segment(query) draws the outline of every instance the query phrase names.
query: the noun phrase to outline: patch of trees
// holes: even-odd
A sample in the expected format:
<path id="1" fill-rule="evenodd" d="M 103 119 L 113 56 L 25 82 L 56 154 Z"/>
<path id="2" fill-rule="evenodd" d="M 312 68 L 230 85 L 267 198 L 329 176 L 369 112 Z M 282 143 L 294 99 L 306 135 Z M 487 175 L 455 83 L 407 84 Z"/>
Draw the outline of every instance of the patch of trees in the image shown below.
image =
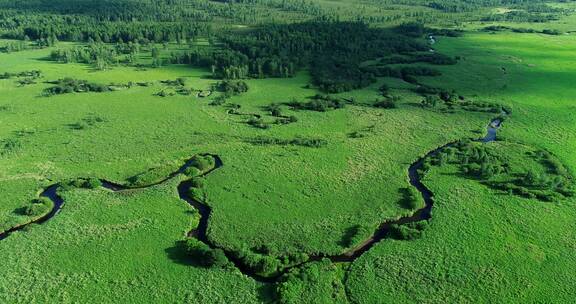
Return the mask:
<path id="1" fill-rule="evenodd" d="M 7 53 L 17 52 L 29 49 L 29 44 L 23 41 L 17 41 L 15 42 L 10 42 L 0 46 L 0 52 Z"/>
<path id="2" fill-rule="evenodd" d="M 436 0 L 428 3 L 428 7 L 448 13 L 462 13 L 479 11 L 484 8 L 502 7 L 506 7 L 518 10 L 521 9 L 530 12 L 559 12 L 563 10 L 552 8 L 546 4 L 547 0 L 468 0 L 464 1 L 460 0 Z"/>
<path id="3" fill-rule="evenodd" d="M 410 187 L 402 189 L 401 188 L 402 199 L 399 204 L 404 208 L 410 210 L 415 210 L 424 206 L 425 204 L 421 195 L 414 187 Z"/>
<path id="4" fill-rule="evenodd" d="M 388 30 L 371 28 L 361 22 L 308 22 L 288 25 L 271 25 L 243 34 L 220 34 L 218 38 L 222 47 L 211 52 L 196 50 L 192 52 L 173 56 L 172 62 L 188 63 L 211 68 L 214 77 L 228 79 L 276 77 L 293 77 L 299 68 L 310 68 L 313 84 L 325 91 L 331 93 L 341 92 L 364 87 L 370 84 L 375 80 L 373 75 L 361 67 L 361 63 L 367 60 L 379 58 L 397 53 L 407 53 L 428 50 L 422 42 Z"/>
<path id="5" fill-rule="evenodd" d="M 388 236 L 394 239 L 399 240 L 413 240 L 421 238 L 424 230 L 428 227 L 428 221 L 421 221 L 402 225 L 391 225 L 388 232 Z"/>
<path id="6" fill-rule="evenodd" d="M 14 73 L 5 72 L 0 74 L 0 79 L 23 78 L 30 78 L 34 79 L 41 78 L 42 76 L 42 72 L 38 70 L 32 70 L 30 71 L 26 71 Z"/>
<path id="7" fill-rule="evenodd" d="M 4 21 L 0 25 L 4 30 L 1 36 L 2 38 L 23 40 L 27 37 L 31 40 L 39 41 L 46 46 L 53 45 L 52 41 L 70 41 L 87 42 L 91 40 L 98 42 L 110 43 L 123 42 L 136 42 L 144 44 L 150 43 L 175 42 L 186 42 L 209 32 L 209 25 L 201 22 L 186 20 L 179 22 L 169 22 L 155 21 L 141 22 L 132 20 L 118 21 L 103 21 L 93 17 L 80 15 L 69 15 L 69 11 L 62 14 L 14 11 L 3 11 Z M 68 9 L 80 2 L 71 0 L 67 5 Z M 152 17 L 157 17 L 160 11 L 148 15 Z M 80 1 L 84 3 L 92 2 L 96 3 L 100 1 Z"/>
<path id="8" fill-rule="evenodd" d="M 558 14 L 547 14 L 537 13 L 519 10 L 514 10 L 505 13 L 493 14 L 489 15 L 485 17 L 481 18 L 481 21 L 490 22 L 500 22 L 504 21 L 511 22 L 522 22 L 543 23 L 551 21 L 558 20 Z"/>
<path id="9" fill-rule="evenodd" d="M 292 115 L 288 116 L 281 116 L 277 118 L 274 122 L 274 124 L 281 125 L 285 125 L 294 123 L 298 121 L 298 119 L 296 116 Z"/>
<path id="10" fill-rule="evenodd" d="M 248 84 L 244 81 L 239 81 L 226 80 L 219 82 L 217 85 L 217 89 L 222 92 L 227 96 L 230 96 L 239 95 L 248 91 L 249 89 Z"/>
<path id="11" fill-rule="evenodd" d="M 417 53 L 419 54 L 403 55 L 396 55 L 389 57 L 379 59 L 380 64 L 404 64 L 423 63 L 427 63 L 437 65 L 452 65 L 457 64 L 459 58 L 455 58 L 439 53 Z"/>
<path id="12" fill-rule="evenodd" d="M 275 124 L 280 124 L 282 125 L 294 123 L 298 121 L 297 117 L 293 115 L 287 116 L 282 113 L 281 105 L 276 103 L 274 103 L 264 107 L 264 111 L 265 110 L 269 112 L 271 116 L 277 117 Z"/>
<path id="13" fill-rule="evenodd" d="M 463 35 L 463 31 L 456 29 L 449 29 L 429 28 L 425 26 L 422 22 L 408 22 L 401 24 L 394 29 L 398 33 L 407 36 L 415 38 L 419 38 L 425 35 L 445 36 L 450 37 L 458 37 Z"/>
<path id="14" fill-rule="evenodd" d="M 212 169 L 216 166 L 215 158 L 209 155 L 195 155 L 189 162 L 189 167 L 193 167 L 197 169 L 201 172 L 203 172 L 203 173 Z"/>
<path id="15" fill-rule="evenodd" d="M 397 108 L 397 103 L 396 105 L 395 99 L 391 98 L 387 98 L 382 100 L 378 100 L 372 105 L 377 108 L 389 109 L 393 109 Z"/>
<path id="16" fill-rule="evenodd" d="M 253 116 L 252 117 L 248 119 L 247 124 L 256 128 L 261 129 L 269 129 L 272 127 L 271 124 L 272 123 L 266 122 L 263 118 L 259 117 Z"/>
<path id="17" fill-rule="evenodd" d="M 383 77 L 400 78 L 409 83 L 418 84 L 418 80 L 414 77 L 419 76 L 441 76 L 441 71 L 428 67 L 418 66 L 394 67 L 384 65 L 382 66 L 370 66 L 365 68 L 366 71 L 377 77 Z"/>
<path id="18" fill-rule="evenodd" d="M 533 198 L 545 201 L 556 201 L 564 197 L 574 197 L 574 184 L 573 179 L 566 168 L 554 157 L 546 151 L 539 151 L 529 154 L 536 163 L 540 164 L 540 167 L 513 168 L 506 158 L 498 155 L 489 146 L 468 140 L 458 141 L 454 146 L 444 149 L 434 156 L 426 160 L 423 170 L 427 171 L 433 166 L 442 166 L 448 164 L 456 164 L 464 176 L 477 180 L 490 187 L 504 191 L 512 195 L 517 195 L 528 198 Z"/>
<path id="19" fill-rule="evenodd" d="M 16 152 L 22 148 L 22 144 L 21 144 L 20 140 L 11 138 L 6 139 L 0 140 L 0 156 L 5 156 L 16 153 Z"/>
<path id="20" fill-rule="evenodd" d="M 37 217 L 42 216 L 48 213 L 54 206 L 53 202 L 49 199 L 45 197 L 39 197 L 41 198 L 34 199 L 28 204 L 23 207 L 18 209 L 16 212 L 21 215 L 33 217 Z"/>
<path id="21" fill-rule="evenodd" d="M 186 64 L 201 67 L 210 68 L 213 62 L 211 58 L 213 51 L 209 49 L 195 47 L 193 46 L 191 50 L 176 53 L 172 52 L 169 57 L 169 62 L 173 64 Z"/>
<path id="22" fill-rule="evenodd" d="M 59 189 L 63 190 L 64 191 L 68 191 L 74 189 L 96 189 L 101 187 L 102 183 L 99 179 L 95 178 L 79 178 L 59 183 Z"/>
<path id="23" fill-rule="evenodd" d="M 49 96 L 56 95 L 73 93 L 100 92 L 106 92 L 111 90 L 108 85 L 93 83 L 89 82 L 85 80 L 81 80 L 70 78 L 64 78 L 59 80 L 50 82 L 49 83 L 56 85 L 45 89 L 43 93 L 44 96 Z"/>
<path id="24" fill-rule="evenodd" d="M 362 138 L 366 137 L 371 134 L 373 134 L 375 129 L 375 125 L 371 125 L 350 133 L 348 135 L 349 138 Z"/>
<path id="25" fill-rule="evenodd" d="M 286 104 L 294 109 L 299 110 L 305 110 L 323 112 L 334 109 L 340 109 L 345 107 L 346 102 L 339 98 L 334 97 L 327 95 L 321 95 L 319 94 L 312 97 L 310 101 L 306 102 L 301 102 L 294 100 Z"/>
<path id="26" fill-rule="evenodd" d="M 54 35 L 48 38 L 40 38 L 32 42 L 26 34 L 21 40 L 17 41 L 13 41 L 6 43 L 0 47 L 0 52 L 9 53 L 22 51 L 32 49 L 41 49 L 53 46 L 57 44 L 58 40 Z"/>
<path id="27" fill-rule="evenodd" d="M 344 272 L 339 266 L 333 263 L 328 259 L 323 259 L 320 261 L 305 264 L 301 267 L 294 268 L 280 278 L 280 282 L 275 286 L 279 297 L 278 304 L 300 304 L 323 303 L 348 303 L 345 287 L 343 282 Z"/>
<path id="28" fill-rule="evenodd" d="M 553 29 L 545 29 L 541 31 L 538 31 L 534 29 L 528 28 L 516 28 L 505 26 L 497 25 L 493 25 L 495 26 L 488 26 L 483 28 L 484 31 L 494 32 L 505 31 L 511 31 L 517 33 L 539 33 L 549 35 L 561 35 L 562 33 L 561 31 Z"/>
<path id="29" fill-rule="evenodd" d="M 112 46 L 101 43 L 91 43 L 87 46 L 82 46 L 64 49 L 58 49 L 51 52 L 50 57 L 51 60 L 63 63 L 81 63 L 90 64 L 100 70 L 106 70 L 109 66 L 118 64 L 118 54 L 116 49 Z"/>
<path id="30" fill-rule="evenodd" d="M 72 130 L 84 130 L 97 125 L 98 124 L 106 122 L 106 119 L 102 118 L 103 117 L 93 115 L 89 115 L 81 119 L 79 122 L 68 124 L 66 125 Z"/>
<path id="31" fill-rule="evenodd" d="M 279 105 L 275 104 L 270 105 L 264 108 L 270 111 L 272 116 L 277 118 L 273 121 L 267 121 L 261 117 L 262 115 L 254 113 L 243 113 L 239 111 L 241 106 L 237 104 L 230 104 L 231 109 L 227 112 L 230 114 L 249 116 L 249 118 L 246 123 L 256 128 L 263 129 L 268 129 L 272 127 L 272 125 L 285 125 L 297 122 L 298 118 L 295 115 L 285 116 L 281 114 Z"/>
<path id="32" fill-rule="evenodd" d="M 509 109 L 505 106 L 500 105 L 495 103 L 477 100 L 471 100 L 467 99 L 463 96 L 459 95 L 454 91 L 438 88 L 434 88 L 421 85 L 415 90 L 416 92 L 424 95 L 424 99 L 420 102 L 422 107 L 436 110 L 444 112 L 452 112 L 458 109 L 473 112 L 481 112 L 494 113 L 498 114 L 504 112 L 509 112 Z"/>
<path id="33" fill-rule="evenodd" d="M 203 267 L 212 268 L 223 268 L 227 267 L 230 263 L 225 253 L 222 249 L 213 249 L 204 243 L 196 239 L 192 238 L 189 238 L 181 242 L 181 246 L 189 258 L 196 264 Z"/>
<path id="34" fill-rule="evenodd" d="M 179 86 L 185 86 L 186 83 L 186 79 L 182 78 L 178 78 L 174 80 L 164 80 L 160 81 L 161 83 L 165 85 L 178 87 Z"/>
<path id="35" fill-rule="evenodd" d="M 310 258 L 306 253 L 298 253 L 283 255 L 275 250 L 270 248 L 265 245 L 263 245 L 257 248 L 251 248 L 243 247 L 233 253 L 234 257 L 240 261 L 244 265 L 253 272 L 261 276 L 268 277 L 276 275 L 286 268 L 295 265 L 305 262 Z"/>
<path id="36" fill-rule="evenodd" d="M 283 139 L 267 137 L 259 136 L 248 141 L 255 145 L 272 145 L 287 146 L 289 145 L 306 147 L 317 148 L 323 147 L 327 145 L 327 141 L 323 139 L 317 138 L 300 138 L 300 137 L 292 139 Z"/>
<path id="37" fill-rule="evenodd" d="M 164 88 L 160 91 L 154 94 L 155 96 L 164 97 L 173 96 L 177 94 L 179 95 L 188 96 L 192 94 L 194 90 L 190 88 L 186 87 L 186 79 L 182 78 L 178 78 L 174 80 L 163 80 L 159 82 L 162 84 L 168 86 L 168 88 Z"/>

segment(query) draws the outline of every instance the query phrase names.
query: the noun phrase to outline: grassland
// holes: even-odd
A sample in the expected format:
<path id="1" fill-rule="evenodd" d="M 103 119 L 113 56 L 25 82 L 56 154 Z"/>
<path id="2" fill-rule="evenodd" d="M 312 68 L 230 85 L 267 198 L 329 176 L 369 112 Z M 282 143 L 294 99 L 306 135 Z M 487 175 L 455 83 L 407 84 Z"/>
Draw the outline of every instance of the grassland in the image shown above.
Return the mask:
<path id="1" fill-rule="evenodd" d="M 101 72 L 82 64 L 60 64 L 45 60 L 51 49 L 1 54 L 6 73 L 37 69 L 43 71 L 43 78 L 36 84 L 18 88 L 13 79 L 2 80 L 2 105 L 10 109 L 2 113 L 2 137 L 17 141 L 17 149 L 0 158 L 4 180 L 21 176 L 37 176 L 39 185 L 80 177 L 92 176 L 121 182 L 150 168 L 173 167 L 181 160 L 202 152 L 218 153 L 226 165 L 206 179 L 207 202 L 213 209 L 208 235 L 215 244 L 230 249 L 266 247 L 270 254 L 310 253 L 337 254 L 354 245 L 346 239 L 362 240 L 385 219 L 391 219 L 410 212 L 398 203 L 403 199 L 399 189 L 407 187 L 407 166 L 421 155 L 445 142 L 468 136 L 489 121 L 490 114 L 471 115 L 462 112 L 449 117 L 413 106 L 420 97 L 401 89 L 407 85 L 385 79 L 381 80 L 399 88 L 395 93 L 405 96 L 398 109 L 386 110 L 363 106 L 353 106 L 325 113 L 283 110 L 298 117 L 298 123 L 261 130 L 247 125 L 245 117 L 227 114 L 227 107 L 209 106 L 210 101 L 192 96 L 159 97 L 154 95 L 165 86 L 158 81 L 185 77 L 188 86 L 197 89 L 207 89 L 215 82 L 207 77 L 208 72 L 181 66 L 171 66 L 143 71 L 127 67 L 118 67 Z M 318 92 L 305 88 L 309 77 L 303 72 L 297 77 L 285 80 L 249 80 L 249 93 L 233 98 L 229 102 L 240 104 L 242 112 L 259 113 L 272 120 L 262 108 L 271 103 L 303 99 Z M 97 223 L 99 219 L 73 214 L 71 205 L 84 203 L 92 207 L 100 200 L 90 195 L 81 199 L 70 197 L 59 215 L 44 226 L 10 236 L 10 242 L 31 238 L 34 245 L 26 251 L 29 259 L 44 255 L 54 236 L 43 234 L 60 230 L 59 221 L 74 223 L 80 220 Z M 42 90 L 50 85 L 42 82 L 67 76 L 99 83 L 152 82 L 151 86 L 99 93 L 79 93 L 42 97 Z M 260 136 L 283 139 L 302 138 L 320 138 L 327 141 L 326 147 L 314 148 L 291 146 L 261 146 L 252 144 L 251 140 Z M 48 278 L 58 275 L 43 262 L 24 267 L 16 260 L 7 258 L 13 265 L 12 276 L 28 277 L 31 272 L 53 274 L 40 279 L 67 293 L 68 288 Z M 180 240 L 188 225 L 183 220 L 176 231 L 149 249 L 156 250 L 161 263 L 173 263 L 164 252 Z M 122 251 L 110 255 L 125 259 L 139 260 L 140 250 L 128 250 L 139 243 L 140 226 L 135 225 L 136 235 L 119 245 Z M 58 249 L 55 254 L 90 255 L 89 241 L 74 235 L 75 249 Z M 176 200 L 174 209 L 158 206 L 159 216 L 167 218 L 184 216 L 184 203 Z M 378 93 L 376 85 L 353 95 L 361 101 L 372 102 Z M 90 263 L 88 267 L 100 280 L 120 269 L 106 269 L 106 275 L 101 273 L 104 264 Z M 18 188 L 5 184 L 11 192 L 21 196 L 37 191 L 38 186 Z M 165 274 L 182 280 L 195 269 L 169 270 Z M 114 211 L 101 214 L 115 217 L 114 225 L 131 225 L 136 220 L 114 216 Z M 58 271 L 70 275 L 78 272 L 77 266 L 58 263 Z M 8 293 L 6 301 L 38 297 L 33 289 L 28 295 Z M 363 226 L 365 235 L 351 236 L 349 231 L 356 226 Z M 159 279 L 148 275 L 139 286 L 151 286 Z M 1 243 L 7 257 L 14 253 L 13 246 Z M 350 138 L 350 132 L 362 131 L 366 137 Z M 79 288 L 70 294 L 86 296 Z M 4 286 L 13 281 L 7 275 Z M 96 284 L 89 288 L 110 288 Z M 119 277 L 127 277 L 128 273 L 118 272 Z M 8 211 L 18 206 L 5 205 Z M 112 296 L 121 290 L 112 288 Z"/>
<path id="2" fill-rule="evenodd" d="M 0 192 L 0 231 L 30 220 L 16 212 L 38 194 L 38 190 L 55 182 L 81 177 L 97 177 L 122 183 L 146 171 L 146 182 L 162 178 L 198 152 L 219 154 L 225 166 L 207 176 L 204 189 L 212 211 L 207 232 L 210 241 L 231 251 L 246 248 L 273 256 L 296 254 L 338 254 L 366 239 L 381 222 L 413 213 L 402 204 L 402 189 L 409 187 L 407 172 L 409 165 L 432 149 L 462 138 L 479 138 L 494 114 L 461 111 L 446 113 L 419 107 L 422 97 L 412 92 L 414 85 L 398 79 L 384 78 L 367 88 L 335 96 L 355 99 L 360 103 L 325 112 L 297 110 L 281 105 L 282 114 L 296 116 L 299 121 L 262 130 L 246 124 L 249 116 L 229 114 L 230 104 L 240 105 L 239 112 L 260 114 L 267 123 L 275 120 L 265 106 L 297 100 L 303 101 L 320 92 L 309 88 L 310 77 L 305 70 L 288 79 L 250 79 L 248 93 L 230 98 L 225 106 L 209 105 L 219 92 L 208 98 L 182 96 L 158 97 L 157 93 L 171 88 L 160 81 L 184 78 L 188 89 L 210 90 L 216 82 L 209 71 L 181 65 L 168 65 L 159 68 L 116 66 L 103 72 L 83 64 L 61 64 L 47 60 L 52 48 L 0 54 L 0 72 L 43 71 L 36 84 L 19 87 L 14 79 L 0 80 Z M 454 165 L 433 169 L 424 182 L 436 194 L 433 218 L 421 239 L 407 241 L 385 240 L 350 265 L 319 261 L 294 269 L 275 286 L 254 281 L 235 268 L 211 269 L 193 266 L 176 245 L 198 221 L 198 215 L 176 194 L 177 179 L 148 189 L 121 194 L 102 190 L 74 190 L 64 193 L 66 203 L 61 213 L 46 223 L 14 233 L 0 243 L 0 303 L 79 302 L 115 302 L 258 303 L 280 299 L 286 303 L 299 303 L 304 296 L 310 303 L 449 302 L 570 302 L 576 294 L 576 287 L 570 271 L 575 267 L 574 199 L 548 203 L 508 195 L 459 176 Z M 571 57 L 576 41 L 573 35 L 556 36 L 533 34 L 468 32 L 461 38 L 440 38 L 435 47 L 440 53 L 462 57 L 457 65 L 441 67 L 442 77 L 418 77 L 421 84 L 457 90 L 462 96 L 511 106 L 513 112 L 498 135 L 504 140 L 551 152 L 573 173 L 576 168 L 573 76 L 576 68 Z M 97 83 L 147 83 L 109 92 L 41 96 L 49 81 L 70 77 Z M 391 87 L 390 94 L 401 97 L 397 109 L 381 109 L 370 106 L 380 95 L 378 88 L 384 83 Z M 341 1 L 321 1 L 323 7 L 336 11 L 355 9 L 354 14 L 370 16 L 375 8 Z M 277 144 L 263 145 L 253 144 L 258 137 L 286 142 L 298 138 L 323 140 L 327 144 L 319 147 Z M 523 151 L 512 144 L 492 143 L 515 164 L 524 164 Z M 162 55 L 186 49 L 182 46 L 169 45 Z M 147 66 L 152 58 L 146 53 L 137 60 Z M 550 25 L 565 30 L 569 27 L 561 22 Z M 73 46 L 62 41 L 57 47 Z"/>
<path id="3" fill-rule="evenodd" d="M 557 203 L 545 203 L 535 200 L 523 199 L 492 190 L 476 182 L 462 179 L 453 166 L 433 170 L 424 182 L 435 192 L 436 203 L 432 220 L 423 238 L 415 241 L 391 241 L 383 242 L 352 265 L 347 283 L 353 302 L 370 303 L 389 300 L 402 303 L 415 302 L 489 302 L 495 299 L 504 302 L 544 302 L 559 303 L 571 301 L 576 291 L 570 272 L 576 261 L 571 253 L 576 243 L 576 236 L 573 232 L 574 198 Z M 502 139 L 521 142 L 554 153 L 574 172 L 576 164 L 572 151 L 574 146 L 574 108 L 573 97 L 576 92 L 569 84 L 574 71 L 568 50 L 574 48 L 574 36 L 551 37 L 542 35 L 500 34 L 468 34 L 463 38 L 441 40 L 437 47 L 441 51 L 465 57 L 457 67 L 446 67 L 444 76 L 429 80 L 429 84 L 440 84 L 467 94 L 498 101 L 512 105 L 513 114 L 501 132 Z M 502 148 L 501 153 L 526 165 L 526 156 L 517 152 L 523 149 Z M 547 45 L 545 57 L 541 50 L 541 45 Z"/>

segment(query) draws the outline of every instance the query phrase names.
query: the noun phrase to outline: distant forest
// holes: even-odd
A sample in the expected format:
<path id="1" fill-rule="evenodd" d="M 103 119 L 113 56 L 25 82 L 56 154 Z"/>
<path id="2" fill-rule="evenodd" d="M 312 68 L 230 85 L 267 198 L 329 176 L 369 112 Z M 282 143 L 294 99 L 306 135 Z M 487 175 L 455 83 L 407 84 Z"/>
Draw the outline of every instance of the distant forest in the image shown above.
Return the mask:
<path id="1" fill-rule="evenodd" d="M 58 61 L 96 63 L 101 68 L 119 61 L 116 54 L 127 54 L 134 57 L 140 46 L 158 43 L 189 43 L 200 37 L 208 38 L 218 48 L 192 48 L 188 51 L 171 55 L 170 62 L 210 68 L 215 78 L 230 79 L 277 77 L 291 77 L 300 69 L 306 68 L 310 71 L 314 85 L 328 93 L 335 93 L 361 88 L 373 83 L 377 76 L 399 77 L 412 83 L 414 75 L 435 75 L 430 69 L 405 71 L 393 70 L 389 68 L 361 66 L 363 62 L 392 56 L 427 52 L 429 48 L 422 38 L 425 34 L 446 35 L 458 35 L 458 31 L 438 31 L 420 25 L 440 16 L 455 15 L 469 20 L 543 22 L 555 19 L 565 11 L 548 5 L 546 0 L 367 0 L 364 5 L 373 5 L 380 14 L 364 16 L 360 12 L 336 10 L 324 7 L 313 1 L 305 0 L 53 0 L 21 1 L 17 0 L 0 0 L 0 37 L 25 41 L 35 41 L 38 47 L 52 46 L 58 41 L 89 42 L 89 49 L 61 50 L 51 56 Z M 416 60 L 436 64 L 453 64 L 455 59 L 438 56 L 410 56 Z M 412 9 L 408 12 L 390 13 L 390 5 L 409 5 Z M 395 20 L 403 21 L 394 28 L 385 28 L 374 26 L 380 22 L 391 22 Z M 26 47 L 21 43 L 14 43 L 4 47 L 5 51 L 16 51 Z M 158 50 L 152 46 L 155 67 L 162 64 Z M 492 7 L 505 6 L 511 9 L 503 13 L 495 14 Z M 254 25 L 248 30 L 237 25 Z M 114 49 L 105 44 L 117 44 Z"/>

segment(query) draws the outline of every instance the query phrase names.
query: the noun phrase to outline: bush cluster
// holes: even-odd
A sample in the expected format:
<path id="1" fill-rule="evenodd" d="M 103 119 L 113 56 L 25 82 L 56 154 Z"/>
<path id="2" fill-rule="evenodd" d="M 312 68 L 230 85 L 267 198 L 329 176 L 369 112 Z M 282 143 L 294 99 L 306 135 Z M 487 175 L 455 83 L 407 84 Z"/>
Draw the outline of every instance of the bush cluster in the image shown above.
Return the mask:
<path id="1" fill-rule="evenodd" d="M 21 78 L 27 78 L 36 79 L 42 77 L 42 72 L 38 70 L 32 70 L 30 71 L 25 71 L 16 73 L 12 73 L 6 72 L 0 74 L 0 79 Z"/>
<path id="2" fill-rule="evenodd" d="M 373 105 L 374 107 L 379 108 L 388 109 L 392 109 L 397 108 L 397 103 L 396 105 L 395 99 L 391 98 L 387 98 L 382 100 L 377 100 Z"/>
<path id="3" fill-rule="evenodd" d="M 79 80 L 71 78 L 66 78 L 56 81 L 52 82 L 56 86 L 48 88 L 44 90 L 44 95 L 47 96 L 55 95 L 72 93 L 77 92 L 105 92 L 110 91 L 109 86 L 101 84 L 91 83 L 85 80 Z"/>
<path id="4" fill-rule="evenodd" d="M 464 176 L 478 180 L 490 187 L 504 191 L 512 195 L 517 195 L 528 198 L 534 198 L 544 201 L 556 201 L 564 197 L 574 197 L 574 186 L 573 179 L 564 166 L 554 157 L 546 151 L 539 151 L 531 154 L 535 162 L 540 164 L 543 170 L 537 171 L 533 168 L 512 168 L 509 162 L 495 153 L 487 146 L 467 140 L 458 142 L 452 147 L 445 148 L 436 155 L 426 160 L 423 170 L 427 171 L 432 166 L 440 166 L 450 163 L 457 164 Z"/>
<path id="5" fill-rule="evenodd" d="M 190 258 L 194 260 L 194 262 L 203 267 L 222 268 L 226 267 L 230 263 L 225 253 L 222 249 L 213 249 L 199 240 L 192 238 L 188 238 L 183 242 L 183 246 L 185 251 Z"/>
<path id="6" fill-rule="evenodd" d="M 316 148 L 322 147 L 327 145 L 327 141 L 323 139 L 315 138 L 302 138 L 286 139 L 282 139 L 267 137 L 260 136 L 250 140 L 250 143 L 257 145 L 276 145 L 285 146 L 289 145 L 309 147 Z"/>
<path id="7" fill-rule="evenodd" d="M 247 122 L 247 124 L 252 126 L 256 128 L 263 129 L 269 129 L 271 128 L 271 124 L 267 122 L 263 119 L 259 117 L 252 116 Z"/>
<path id="8" fill-rule="evenodd" d="M 320 95 L 318 94 L 311 98 L 312 100 L 308 102 L 304 102 L 292 101 L 287 104 L 294 109 L 303 110 L 308 110 L 312 111 L 325 112 L 332 109 L 340 109 L 345 107 L 345 102 L 338 98 L 332 97 L 328 95 Z"/>
<path id="9" fill-rule="evenodd" d="M 190 164 L 192 168 L 193 167 L 197 169 L 201 172 L 205 172 L 209 170 L 214 168 L 216 164 L 215 161 L 214 157 L 213 157 L 209 155 L 196 155 L 190 160 Z"/>
<path id="10" fill-rule="evenodd" d="M 76 179 L 75 179 L 60 183 L 60 188 L 63 190 L 79 189 L 96 189 L 102 186 L 102 182 L 99 179 L 95 178 L 78 178 Z"/>
<path id="11" fill-rule="evenodd" d="M 272 250 L 264 245 L 259 248 L 254 249 L 244 248 L 234 252 L 234 256 L 238 259 L 252 271 L 257 274 L 263 276 L 272 276 L 277 274 L 287 267 L 307 261 L 309 259 L 308 255 L 301 253 L 286 255 L 279 255 L 276 250 Z"/>
<path id="12" fill-rule="evenodd" d="M 40 197 L 40 198 L 32 200 L 28 205 L 22 208 L 22 212 L 19 212 L 23 215 L 34 217 L 42 216 L 43 215 L 49 212 L 50 210 L 53 206 L 53 204 L 51 200 L 45 197 Z"/>
<path id="13" fill-rule="evenodd" d="M 239 95 L 248 91 L 249 89 L 248 84 L 244 81 L 225 80 L 218 83 L 217 87 L 219 91 L 224 92 L 225 95 L 230 96 Z"/>
<path id="14" fill-rule="evenodd" d="M 419 54 L 406 55 L 404 56 L 396 55 L 381 59 L 378 61 L 382 64 L 406 64 L 423 63 L 427 63 L 437 65 L 452 65 L 457 64 L 458 61 L 457 58 L 451 57 L 443 54 L 437 53 L 417 53 Z"/>
<path id="15" fill-rule="evenodd" d="M 388 234 L 391 238 L 399 240 L 412 240 L 417 239 L 421 237 L 423 232 L 428 226 L 428 221 L 420 221 L 416 222 L 402 225 L 391 225 L 389 229 Z"/>
<path id="16" fill-rule="evenodd" d="M 424 95 L 424 99 L 420 102 L 422 107 L 443 111 L 452 111 L 459 109 L 466 111 L 474 112 L 501 113 L 505 111 L 510 113 L 509 109 L 504 106 L 494 103 L 476 100 L 469 100 L 453 91 L 449 91 L 444 89 L 434 88 L 423 86 L 421 86 L 415 90 Z"/>
<path id="17" fill-rule="evenodd" d="M 420 193 L 413 187 L 409 187 L 401 190 L 403 197 L 400 205 L 404 208 L 410 210 L 415 210 L 424 206 L 425 205 L 423 201 L 423 199 Z"/>

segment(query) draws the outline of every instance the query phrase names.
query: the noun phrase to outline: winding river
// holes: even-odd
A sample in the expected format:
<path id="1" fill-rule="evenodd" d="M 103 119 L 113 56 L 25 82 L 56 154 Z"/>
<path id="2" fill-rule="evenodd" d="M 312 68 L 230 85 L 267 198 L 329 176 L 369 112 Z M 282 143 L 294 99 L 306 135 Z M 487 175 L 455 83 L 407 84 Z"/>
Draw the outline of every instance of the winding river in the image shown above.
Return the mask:
<path id="1" fill-rule="evenodd" d="M 285 268 L 282 272 L 272 277 L 262 277 L 255 273 L 234 256 L 233 252 L 217 246 L 211 242 L 207 235 L 208 223 L 211 211 L 210 207 L 188 195 L 188 191 L 192 183 L 191 179 L 184 180 L 177 187 L 179 197 L 198 210 L 200 217 L 199 225 L 188 233 L 188 237 L 193 237 L 213 248 L 220 248 L 242 273 L 251 277 L 260 282 L 271 283 L 277 282 L 280 277 L 291 269 L 312 261 L 316 261 L 326 258 L 334 262 L 352 262 L 366 252 L 382 239 L 386 238 L 390 230 L 391 226 L 412 223 L 430 219 L 434 203 L 432 191 L 423 184 L 419 171 L 427 158 L 435 155 L 445 148 L 452 146 L 456 143 L 451 142 L 429 152 L 411 165 L 408 170 L 409 183 L 418 190 L 422 196 L 425 203 L 424 207 L 416 211 L 411 215 L 392 221 L 386 221 L 381 224 L 371 237 L 355 247 L 339 255 L 320 255 L 312 256 L 305 262 Z M 20 225 L 0 234 L 0 240 L 4 239 L 13 232 L 24 229 L 31 224 L 41 224 L 51 219 L 61 211 L 65 202 L 58 193 L 60 184 L 53 184 L 44 189 L 40 196 L 50 199 L 54 204 L 53 209 L 47 214 L 31 222 Z M 132 187 L 101 179 L 102 187 L 113 192 L 121 192 L 148 188 L 162 184 L 184 173 L 192 164 L 192 158 L 190 158 L 177 170 L 158 182 L 143 186 Z M 496 140 L 496 135 L 503 122 L 499 117 L 491 121 L 487 128 L 487 133 L 485 137 L 478 140 L 486 143 Z M 218 155 L 212 154 L 200 154 L 204 156 L 211 156 L 215 162 L 215 166 L 201 175 L 203 177 L 222 167 L 224 163 Z"/>

